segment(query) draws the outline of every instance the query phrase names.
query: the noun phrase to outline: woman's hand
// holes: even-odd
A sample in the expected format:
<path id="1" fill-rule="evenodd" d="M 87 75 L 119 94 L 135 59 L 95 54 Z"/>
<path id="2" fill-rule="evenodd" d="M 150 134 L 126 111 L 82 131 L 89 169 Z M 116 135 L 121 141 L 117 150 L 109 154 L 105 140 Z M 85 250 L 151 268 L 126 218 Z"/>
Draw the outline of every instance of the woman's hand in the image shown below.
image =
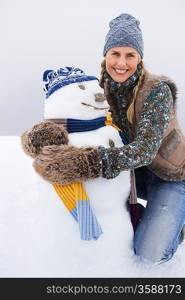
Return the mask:
<path id="1" fill-rule="evenodd" d="M 42 151 L 36 158 L 33 164 L 35 171 L 44 179 L 48 181 L 53 184 L 63 185 L 77 181 L 83 181 L 99 177 L 101 174 L 101 162 L 99 153 L 98 148 L 94 147 L 82 147 L 78 148 L 73 146 L 63 145 L 59 146 L 55 145 L 43 147 Z"/>
<path id="2" fill-rule="evenodd" d="M 47 121 L 47 120 L 35 125 L 31 128 L 31 130 L 24 132 L 21 136 L 21 142 L 23 150 L 25 153 L 33 158 L 36 158 L 38 154 L 42 153 L 42 149 L 44 146 L 53 145 L 61 145 L 68 144 L 68 135 L 67 131 L 64 126 L 60 125 L 57 124 L 51 121 Z"/>

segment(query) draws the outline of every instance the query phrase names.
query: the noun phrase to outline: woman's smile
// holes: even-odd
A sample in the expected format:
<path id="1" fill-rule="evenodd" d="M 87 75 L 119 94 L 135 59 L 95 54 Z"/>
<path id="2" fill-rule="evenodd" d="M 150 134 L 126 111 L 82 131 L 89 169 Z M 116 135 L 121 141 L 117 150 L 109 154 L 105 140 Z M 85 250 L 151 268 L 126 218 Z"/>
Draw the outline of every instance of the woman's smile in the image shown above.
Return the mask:
<path id="1" fill-rule="evenodd" d="M 121 83 L 125 81 L 131 76 L 133 75 L 137 68 L 137 66 L 141 60 L 139 53 L 134 48 L 126 46 L 122 46 L 124 47 L 116 47 L 109 49 L 107 53 L 105 58 L 106 60 L 106 70 L 110 76 L 111 76 L 114 81 Z"/>
<path id="2" fill-rule="evenodd" d="M 129 70 L 127 69 L 123 69 L 113 68 L 116 73 L 120 75 L 124 74 Z"/>

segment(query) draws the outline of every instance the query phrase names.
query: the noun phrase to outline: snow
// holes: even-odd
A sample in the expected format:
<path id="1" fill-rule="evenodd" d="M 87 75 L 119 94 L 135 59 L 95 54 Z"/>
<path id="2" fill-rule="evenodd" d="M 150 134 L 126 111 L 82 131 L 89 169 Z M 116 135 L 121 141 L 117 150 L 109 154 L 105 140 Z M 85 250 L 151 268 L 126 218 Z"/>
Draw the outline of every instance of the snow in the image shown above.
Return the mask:
<path id="1" fill-rule="evenodd" d="M 123 221 L 125 225 L 122 229 L 124 236 L 122 240 L 120 239 L 119 245 L 114 243 L 115 238 L 112 233 L 117 234 L 116 230 L 120 224 L 120 219 L 116 220 L 103 220 L 100 216 L 101 210 L 98 217 L 103 229 L 109 232 L 103 233 L 108 235 L 110 230 L 111 237 L 101 244 L 101 240 L 93 241 L 80 241 L 78 229 L 73 219 L 68 213 L 51 188 L 49 184 L 41 179 L 34 171 L 32 167 L 32 159 L 25 155 L 21 149 L 20 138 L 17 136 L 0 136 L 1 148 L 0 164 L 1 172 L 0 178 L 1 184 L 0 215 L 0 239 L 1 243 L 0 254 L 0 277 L 185 277 L 184 244 L 180 245 L 173 258 L 168 262 L 158 265 L 152 265 L 142 262 L 134 255 L 130 241 L 132 238 L 132 232 L 129 228 L 128 217 Z M 122 256 L 120 253 L 121 246 L 124 250 Z M 66 243 L 62 244 L 63 239 L 66 239 Z M 61 271 L 65 268 L 65 272 Z"/>
<path id="2" fill-rule="evenodd" d="M 181 277 L 185 277 L 184 244 L 181 244 L 171 260 L 165 263 L 157 265 L 141 261 L 133 252 L 133 232 L 128 211 L 125 205 L 130 189 L 129 178 L 129 171 L 121 172 L 119 176 L 112 180 L 107 180 L 102 177 L 83 183 L 89 196 L 93 210 L 103 230 L 103 234 L 95 241 L 81 241 L 79 233 L 78 225 L 59 199 L 51 185 L 36 174 L 32 166 L 32 159 L 23 152 L 19 136 L 0 136 L 1 145 L 0 168 L 1 195 L 0 200 L 0 277 Z M 81 91 L 76 83 L 57 91 L 45 101 L 44 118 L 78 118 L 89 119 L 105 115 L 106 110 L 95 110 L 91 107 L 81 105 L 81 101 L 104 108 L 108 103 L 94 101 L 94 94 L 102 91 L 96 81 L 83 83 L 87 88 Z M 69 139 L 70 143 L 76 146 L 87 145 L 103 145 L 107 147 L 109 138 L 113 139 L 117 146 L 121 146 L 121 140 L 116 130 L 109 125 L 92 132 L 70 134 Z M 76 101 L 70 102 L 71 96 Z"/>

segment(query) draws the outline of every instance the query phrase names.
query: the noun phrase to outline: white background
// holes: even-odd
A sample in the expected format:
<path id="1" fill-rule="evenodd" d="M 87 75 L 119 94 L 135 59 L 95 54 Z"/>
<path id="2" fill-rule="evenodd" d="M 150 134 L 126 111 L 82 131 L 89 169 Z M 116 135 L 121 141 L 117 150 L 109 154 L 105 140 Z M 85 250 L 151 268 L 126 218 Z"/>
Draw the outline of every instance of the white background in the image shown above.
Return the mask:
<path id="1" fill-rule="evenodd" d="M 44 98 L 42 80 L 43 71 L 47 69 L 54 69 L 68 65 L 79 67 L 91 75 L 99 76 L 100 65 L 105 36 L 109 29 L 108 25 L 109 21 L 122 13 L 130 13 L 140 20 L 145 44 L 144 63 L 151 72 L 170 76 L 177 84 L 179 91 L 178 115 L 184 131 L 185 125 L 184 117 L 185 111 L 185 89 L 184 78 L 185 60 L 184 56 L 185 50 L 185 40 L 184 36 L 185 20 L 184 16 L 185 10 L 185 0 L 116 0 L 112 1 L 102 0 L 34 0 L 0 0 L 0 62 L 1 70 L 0 88 L 1 92 L 0 103 L 0 135 L 19 135 L 36 123 L 42 121 Z"/>

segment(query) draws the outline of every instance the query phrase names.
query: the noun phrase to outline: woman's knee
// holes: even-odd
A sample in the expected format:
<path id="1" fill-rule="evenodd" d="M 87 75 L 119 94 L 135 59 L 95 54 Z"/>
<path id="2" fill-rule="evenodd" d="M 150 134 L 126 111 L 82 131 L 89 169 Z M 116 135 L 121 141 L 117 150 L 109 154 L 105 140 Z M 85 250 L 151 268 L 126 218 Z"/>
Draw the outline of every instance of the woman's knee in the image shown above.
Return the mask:
<path id="1" fill-rule="evenodd" d="M 134 251 L 136 256 L 137 256 L 142 260 L 146 262 L 147 261 L 150 263 L 155 264 L 159 264 L 163 262 L 167 261 L 172 258 L 173 254 L 174 254 L 173 250 L 168 250 L 170 251 L 164 250 L 165 251 L 159 250 L 161 251 L 156 251 L 156 247 L 154 247 L 150 249 L 149 248 L 145 250 L 142 247 L 134 246 Z"/>
<path id="2" fill-rule="evenodd" d="M 134 252 L 141 260 L 150 262 L 151 263 L 155 264 L 159 264 L 167 261 L 171 259 L 176 251 L 179 243 L 179 238 L 174 244 L 168 243 L 160 238 L 160 235 L 158 241 L 158 243 L 155 237 L 153 240 L 151 236 L 150 240 L 143 236 L 140 237 L 136 234 L 134 238 Z"/>

